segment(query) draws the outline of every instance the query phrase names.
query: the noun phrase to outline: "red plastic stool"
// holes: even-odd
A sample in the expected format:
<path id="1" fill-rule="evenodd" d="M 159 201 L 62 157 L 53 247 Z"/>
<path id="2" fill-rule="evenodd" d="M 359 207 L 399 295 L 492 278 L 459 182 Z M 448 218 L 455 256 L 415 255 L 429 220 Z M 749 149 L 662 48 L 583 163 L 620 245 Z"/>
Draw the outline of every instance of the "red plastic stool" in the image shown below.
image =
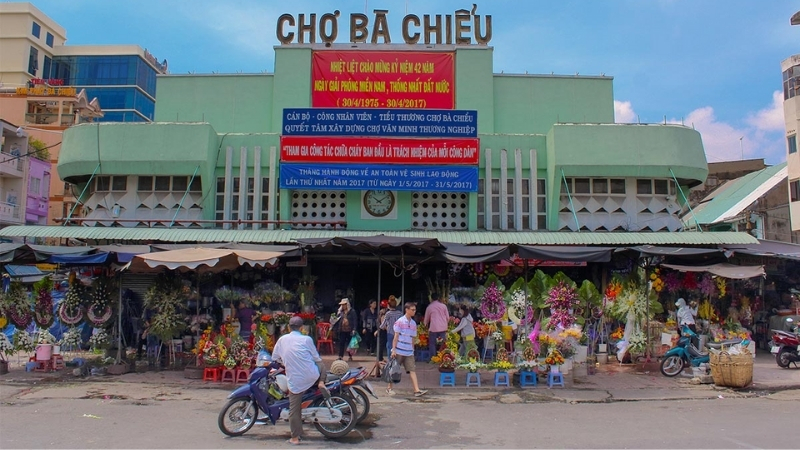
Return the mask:
<path id="1" fill-rule="evenodd" d="M 51 360 L 36 360 L 35 363 L 34 371 L 37 372 L 49 372 L 53 370 L 53 365 Z"/>
<path id="2" fill-rule="evenodd" d="M 247 383 L 247 380 L 251 379 L 250 378 L 250 369 L 236 369 L 236 382 L 239 383 Z"/>
<path id="3" fill-rule="evenodd" d="M 229 369 L 225 368 L 227 369 L 222 370 L 221 380 L 219 381 L 224 382 L 228 382 L 235 383 L 236 381 L 236 373 L 234 369 Z"/>
<path id="4" fill-rule="evenodd" d="M 204 368 L 203 377 L 203 381 L 219 381 L 221 376 L 221 371 L 219 367 L 215 367 L 211 368 Z"/>
<path id="5" fill-rule="evenodd" d="M 51 363 L 54 371 L 55 370 L 61 370 L 65 368 L 65 364 L 62 355 L 58 354 L 53 354 L 51 358 Z"/>

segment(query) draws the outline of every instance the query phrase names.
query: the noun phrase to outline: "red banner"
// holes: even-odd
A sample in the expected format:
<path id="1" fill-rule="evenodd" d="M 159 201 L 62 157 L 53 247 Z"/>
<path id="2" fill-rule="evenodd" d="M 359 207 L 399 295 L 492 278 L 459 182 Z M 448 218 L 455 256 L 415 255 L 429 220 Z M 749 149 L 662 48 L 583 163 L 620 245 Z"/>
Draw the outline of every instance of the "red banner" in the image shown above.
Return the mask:
<path id="1" fill-rule="evenodd" d="M 447 139 L 428 138 L 424 139 L 404 138 L 372 138 L 282 136 L 280 156 L 282 162 L 345 163 L 415 164 L 444 164 L 477 165 L 479 160 L 479 142 L 478 138 Z"/>
<path id="2" fill-rule="evenodd" d="M 454 54 L 438 52 L 337 51 L 314 51 L 312 61 L 312 107 L 369 108 L 455 109 Z"/>

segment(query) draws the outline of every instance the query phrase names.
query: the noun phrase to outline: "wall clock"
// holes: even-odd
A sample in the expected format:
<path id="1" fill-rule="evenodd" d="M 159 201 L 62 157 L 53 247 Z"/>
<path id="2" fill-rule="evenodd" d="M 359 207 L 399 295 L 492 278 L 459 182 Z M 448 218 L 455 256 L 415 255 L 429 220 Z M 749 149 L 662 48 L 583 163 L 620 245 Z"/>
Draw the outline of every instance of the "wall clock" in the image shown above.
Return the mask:
<path id="1" fill-rule="evenodd" d="M 395 205 L 395 196 L 392 191 L 384 190 L 369 190 L 364 193 L 363 203 L 365 210 L 371 215 L 375 217 L 383 217 L 389 214 L 393 209 Z"/>

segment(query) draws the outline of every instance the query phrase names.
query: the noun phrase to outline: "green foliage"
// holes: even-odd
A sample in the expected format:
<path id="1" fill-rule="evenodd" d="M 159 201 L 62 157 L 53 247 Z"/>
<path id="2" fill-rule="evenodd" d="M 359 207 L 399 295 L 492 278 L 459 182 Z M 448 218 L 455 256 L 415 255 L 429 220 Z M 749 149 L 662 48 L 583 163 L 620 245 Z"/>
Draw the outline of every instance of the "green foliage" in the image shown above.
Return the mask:
<path id="1" fill-rule="evenodd" d="M 49 152 L 47 148 L 47 144 L 40 140 L 33 137 L 29 137 L 28 142 L 29 148 L 29 152 L 34 152 L 30 155 L 42 161 L 50 161 L 50 156 Z"/>
<path id="2" fill-rule="evenodd" d="M 506 288 L 502 281 L 493 273 L 487 277 L 486 281 L 483 286 L 487 288 L 493 284 L 495 284 L 498 289 L 499 289 L 501 293 L 505 292 Z"/>

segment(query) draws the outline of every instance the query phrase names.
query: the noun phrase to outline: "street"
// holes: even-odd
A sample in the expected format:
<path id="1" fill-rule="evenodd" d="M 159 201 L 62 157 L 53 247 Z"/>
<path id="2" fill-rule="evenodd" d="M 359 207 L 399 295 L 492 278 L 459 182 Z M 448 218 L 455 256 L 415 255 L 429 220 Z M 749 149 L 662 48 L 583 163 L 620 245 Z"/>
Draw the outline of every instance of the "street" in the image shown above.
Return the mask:
<path id="1" fill-rule="evenodd" d="M 786 390 L 749 398 L 728 398 L 723 394 L 713 399 L 633 401 L 571 404 L 559 401 L 547 401 L 535 394 L 537 390 L 454 390 L 417 399 L 401 395 L 373 400 L 371 415 L 346 438 L 339 442 L 327 440 L 312 427 L 306 428 L 307 447 L 334 448 L 349 447 L 380 448 L 797 448 L 797 418 L 800 414 L 800 390 Z M 229 391 L 220 385 L 194 386 L 113 381 L 108 378 L 29 385 L 0 384 L 0 448 L 286 448 L 290 428 L 285 424 L 274 426 L 256 425 L 249 433 L 237 438 L 227 438 L 217 429 L 217 416 Z"/>

